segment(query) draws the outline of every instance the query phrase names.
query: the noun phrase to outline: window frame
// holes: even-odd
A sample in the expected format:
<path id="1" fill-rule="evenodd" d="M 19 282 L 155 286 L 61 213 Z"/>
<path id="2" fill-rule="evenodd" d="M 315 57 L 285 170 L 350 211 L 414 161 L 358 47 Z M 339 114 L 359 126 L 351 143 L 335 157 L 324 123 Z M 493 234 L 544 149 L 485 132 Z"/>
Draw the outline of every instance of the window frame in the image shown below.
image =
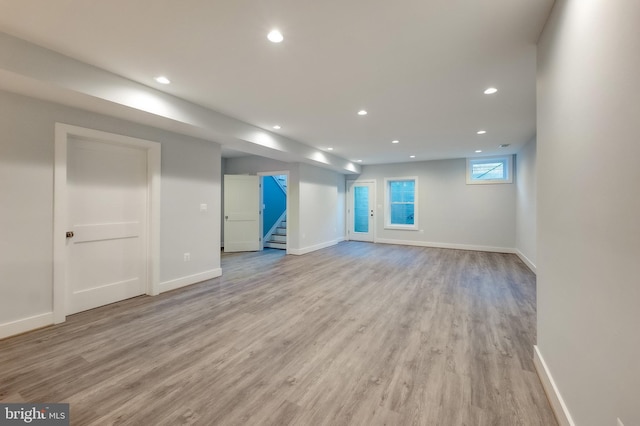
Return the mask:
<path id="1" fill-rule="evenodd" d="M 410 176 L 408 177 L 400 177 L 384 178 L 385 206 L 384 229 L 395 230 L 419 230 L 418 223 L 418 197 L 419 192 L 418 189 L 418 176 Z M 414 209 L 414 224 L 391 224 L 391 195 L 390 186 L 391 182 L 397 182 L 399 181 L 414 181 L 414 199 L 413 203 Z"/>
<path id="2" fill-rule="evenodd" d="M 478 157 L 466 158 L 466 183 L 469 185 L 498 184 L 509 184 L 513 183 L 513 155 L 506 155 L 504 156 Z M 502 162 L 506 170 L 506 178 L 502 179 L 472 179 L 472 168 L 474 164 L 492 163 L 490 162 Z"/>

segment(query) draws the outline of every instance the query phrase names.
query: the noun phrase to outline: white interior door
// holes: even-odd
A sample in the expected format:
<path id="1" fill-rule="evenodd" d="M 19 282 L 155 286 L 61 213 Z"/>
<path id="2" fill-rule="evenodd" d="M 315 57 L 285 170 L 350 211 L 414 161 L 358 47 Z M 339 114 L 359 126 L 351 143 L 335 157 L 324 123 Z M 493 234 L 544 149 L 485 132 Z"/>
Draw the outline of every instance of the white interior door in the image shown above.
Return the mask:
<path id="1" fill-rule="evenodd" d="M 260 249 L 260 203 L 259 177 L 247 175 L 224 175 L 224 252 L 256 251 Z"/>
<path id="2" fill-rule="evenodd" d="M 349 185 L 348 191 L 349 203 L 348 209 L 349 239 L 352 240 L 374 242 L 374 217 L 375 195 L 375 182 L 354 182 Z"/>
<path id="3" fill-rule="evenodd" d="M 75 138 L 70 138 L 68 146 L 67 171 L 68 213 L 68 231 L 73 232 L 67 239 L 67 313 L 71 314 L 140 295 L 145 293 L 147 282 L 146 254 L 148 194 L 147 161 L 146 150 Z"/>

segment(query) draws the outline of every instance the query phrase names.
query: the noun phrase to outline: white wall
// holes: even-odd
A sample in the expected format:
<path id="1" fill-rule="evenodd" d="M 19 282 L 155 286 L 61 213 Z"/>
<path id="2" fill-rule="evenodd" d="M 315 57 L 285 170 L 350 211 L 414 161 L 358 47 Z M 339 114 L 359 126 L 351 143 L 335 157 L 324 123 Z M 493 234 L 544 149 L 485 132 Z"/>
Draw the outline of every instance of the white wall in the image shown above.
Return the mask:
<path id="1" fill-rule="evenodd" d="M 516 188 L 517 192 L 516 201 L 516 248 L 518 256 L 535 272 L 536 270 L 537 230 L 536 207 L 537 203 L 536 186 L 536 139 L 534 138 L 525 145 L 516 155 Z"/>
<path id="2" fill-rule="evenodd" d="M 2 234 L 0 241 L 0 337 L 5 336 L 6 324 L 18 321 L 10 327 L 21 331 L 20 320 L 52 312 L 52 264 L 54 123 L 59 122 L 160 142 L 162 146 L 161 197 L 161 247 L 160 272 L 161 290 L 192 282 L 220 272 L 219 234 L 220 212 L 220 146 L 215 143 L 179 135 L 113 118 L 5 92 L 0 92 L 0 227 Z M 209 209 L 205 215 L 198 211 L 201 203 L 208 203 Z M 191 252 L 191 262 L 183 263 L 183 252 Z"/>
<path id="3" fill-rule="evenodd" d="M 319 168 L 305 164 L 300 164 L 300 208 L 299 221 L 300 227 L 300 241 L 298 249 L 294 254 L 302 254 L 332 245 L 344 240 L 345 234 L 345 179 L 344 175 L 328 170 Z"/>
<path id="4" fill-rule="evenodd" d="M 335 244 L 344 239 L 345 227 L 344 223 L 345 213 L 345 203 L 344 192 L 345 178 L 342 174 L 329 170 L 302 163 L 287 163 L 256 156 L 226 158 L 224 173 L 229 174 L 255 174 L 259 172 L 284 171 L 289 171 L 288 193 L 289 209 L 287 213 L 289 253 L 294 254 L 302 254 Z"/>
<path id="5" fill-rule="evenodd" d="M 538 56 L 538 144 L 537 148 L 538 184 L 538 348 L 575 423 L 581 426 L 615 425 L 618 416 L 626 426 L 640 425 L 640 307 L 640 168 L 638 164 L 640 157 L 640 2 L 615 0 L 605 1 L 557 0 L 539 43 Z"/>
<path id="6" fill-rule="evenodd" d="M 359 180 L 376 180 L 377 188 L 376 199 L 375 238 L 377 242 L 390 242 L 395 243 L 512 252 L 515 245 L 515 208 L 516 190 L 514 184 L 476 185 L 466 185 L 466 159 L 453 159 L 395 164 L 363 166 Z M 419 231 L 414 231 L 384 229 L 384 178 L 405 177 L 418 176 L 418 221 Z"/>

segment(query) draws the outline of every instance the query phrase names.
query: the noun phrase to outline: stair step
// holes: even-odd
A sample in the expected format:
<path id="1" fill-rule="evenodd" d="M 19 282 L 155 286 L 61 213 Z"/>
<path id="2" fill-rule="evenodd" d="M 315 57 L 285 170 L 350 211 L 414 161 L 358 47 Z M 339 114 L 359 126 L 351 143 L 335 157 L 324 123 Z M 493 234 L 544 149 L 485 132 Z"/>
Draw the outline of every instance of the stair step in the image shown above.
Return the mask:
<path id="1" fill-rule="evenodd" d="M 269 241 L 269 242 L 273 242 L 286 243 L 286 235 L 282 235 L 272 234 L 271 238 Z"/>
<path id="2" fill-rule="evenodd" d="M 284 249 L 286 249 L 286 245 L 285 243 L 273 242 L 269 241 L 271 242 L 266 242 L 264 246 L 265 248 Z"/>
<path id="3" fill-rule="evenodd" d="M 272 235 L 286 235 L 287 233 L 287 229 L 282 227 L 278 227 L 273 233 Z"/>

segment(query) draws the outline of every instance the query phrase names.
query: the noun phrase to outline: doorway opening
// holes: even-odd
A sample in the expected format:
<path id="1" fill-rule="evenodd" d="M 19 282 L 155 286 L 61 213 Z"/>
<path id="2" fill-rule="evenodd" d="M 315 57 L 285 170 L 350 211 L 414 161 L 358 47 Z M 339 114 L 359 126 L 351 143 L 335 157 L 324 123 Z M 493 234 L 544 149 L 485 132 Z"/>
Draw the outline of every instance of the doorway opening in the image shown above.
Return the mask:
<path id="1" fill-rule="evenodd" d="M 283 250 L 287 250 L 287 213 L 288 173 L 284 172 L 261 173 L 261 202 L 262 210 L 261 233 L 263 248 L 270 248 Z"/>

